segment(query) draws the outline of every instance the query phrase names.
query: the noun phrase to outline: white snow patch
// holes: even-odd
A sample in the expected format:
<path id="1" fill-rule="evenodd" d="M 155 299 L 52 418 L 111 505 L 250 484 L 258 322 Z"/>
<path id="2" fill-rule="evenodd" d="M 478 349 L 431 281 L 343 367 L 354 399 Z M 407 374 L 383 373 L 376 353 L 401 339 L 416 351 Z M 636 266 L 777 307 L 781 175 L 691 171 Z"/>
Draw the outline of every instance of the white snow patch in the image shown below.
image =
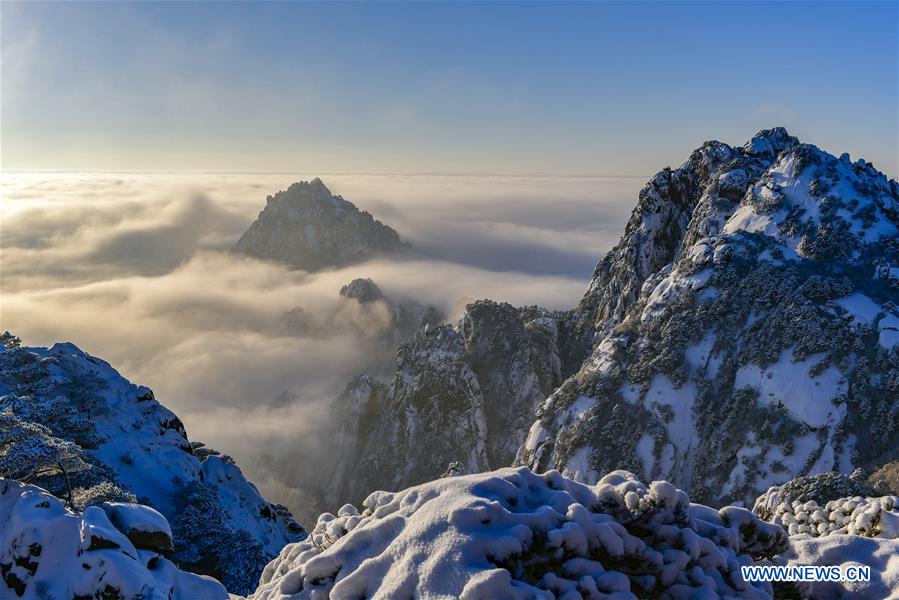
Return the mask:
<path id="1" fill-rule="evenodd" d="M 878 315 L 883 311 L 883 307 L 868 296 L 860 293 L 854 293 L 848 296 L 834 300 L 833 302 L 842 308 L 855 318 L 867 324 L 874 323 Z"/>
<path id="2" fill-rule="evenodd" d="M 663 374 L 657 374 L 652 381 L 645 397 L 645 402 L 648 407 L 655 403 L 662 405 L 668 405 L 671 409 L 673 417 L 669 423 L 659 414 L 660 419 L 666 424 L 668 438 L 673 445 L 676 454 L 674 467 L 680 469 L 686 469 L 692 444 L 696 434 L 693 417 L 693 409 L 696 397 L 696 385 L 691 382 L 676 388 L 669 378 Z M 669 471 L 666 475 L 673 478 L 676 474 Z"/>
<path id="3" fill-rule="evenodd" d="M 644 479 L 648 480 L 652 478 L 653 468 L 655 464 L 654 448 L 655 440 L 650 434 L 647 433 L 642 435 L 636 446 L 636 455 L 641 459 L 643 466 L 643 470 L 642 475 Z"/>
<path id="4" fill-rule="evenodd" d="M 709 332 L 698 343 L 689 345 L 686 351 L 686 358 L 688 362 L 694 370 L 703 371 L 707 369 L 708 361 L 716 340 L 714 333 Z"/>
<path id="5" fill-rule="evenodd" d="M 846 404 L 833 405 L 832 400 L 847 391 L 848 384 L 841 372 L 833 367 L 829 367 L 822 373 L 812 378 L 808 370 L 820 360 L 820 354 L 810 357 L 802 361 L 794 362 L 792 349 L 787 349 L 780 354 L 778 362 L 763 368 L 751 363 L 743 366 L 736 373 L 734 389 L 749 387 L 758 392 L 760 401 L 771 404 L 780 403 L 803 422 L 814 427 L 818 427 L 841 420 L 846 414 Z"/>
<path id="6" fill-rule="evenodd" d="M 584 483 L 589 483 L 597 481 L 599 477 L 598 473 L 590 466 L 589 459 L 592 448 L 587 446 L 577 449 L 567 462 L 562 472 L 564 476 L 568 477 L 576 481 Z"/>

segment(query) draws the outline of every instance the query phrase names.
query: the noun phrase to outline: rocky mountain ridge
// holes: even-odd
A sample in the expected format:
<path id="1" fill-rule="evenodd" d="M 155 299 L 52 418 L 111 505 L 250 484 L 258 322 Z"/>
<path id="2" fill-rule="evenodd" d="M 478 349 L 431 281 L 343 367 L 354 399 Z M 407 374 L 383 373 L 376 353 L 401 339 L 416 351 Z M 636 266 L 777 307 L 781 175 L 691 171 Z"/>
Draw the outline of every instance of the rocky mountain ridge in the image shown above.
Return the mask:
<path id="1" fill-rule="evenodd" d="M 0 349 L 0 411 L 9 411 L 22 422 L 40 424 L 58 438 L 76 445 L 88 469 L 68 475 L 68 482 L 57 472 L 35 477 L 32 482 L 65 498 L 67 483 L 74 489 L 79 509 L 108 500 L 132 499 L 155 508 L 171 522 L 174 542 L 170 557 L 186 570 L 211 575 L 224 582 L 231 591 L 244 593 L 253 588 L 264 564 L 289 542 L 302 539 L 306 534 L 284 507 L 266 502 L 231 458 L 189 441 L 180 419 L 156 400 L 150 389 L 130 383 L 105 362 L 65 342 L 48 348 L 20 347 L 16 338 L 6 335 Z"/>
<path id="2" fill-rule="evenodd" d="M 542 404 L 518 461 L 538 470 L 555 468 L 585 482 L 612 468 L 629 468 L 648 478 L 667 478 L 709 503 L 748 502 L 771 485 L 794 476 L 830 471 L 850 472 L 859 467 L 871 470 L 895 458 L 899 423 L 899 314 L 896 282 L 883 275 L 899 263 L 899 186 L 867 163 L 830 155 L 777 129 L 761 132 L 740 149 L 708 141 L 680 169 L 660 171 L 645 187 L 621 242 L 603 259 L 575 315 L 582 347 L 594 347 L 578 372 Z"/>
<path id="3" fill-rule="evenodd" d="M 357 440 L 341 448 L 341 472 L 353 474 L 330 501 L 357 501 L 370 485 L 394 489 L 436 478 L 450 463 L 466 473 L 522 463 L 539 472 L 554 468 L 579 481 L 594 483 L 600 474 L 624 467 L 645 478 L 666 478 L 707 503 L 750 502 L 771 485 L 799 475 L 873 468 L 895 459 L 899 422 L 899 320 L 896 271 L 899 264 L 899 186 L 865 162 L 836 158 L 778 128 L 761 132 L 742 147 L 707 141 L 679 168 L 661 170 L 643 189 L 620 242 L 602 259 L 580 304 L 571 311 L 551 312 L 533 306 L 519 309 L 487 301 L 471 304 L 456 325 L 424 329 L 398 351 L 396 377 L 386 385 L 365 377 L 352 383 L 339 402 L 347 439 Z"/>

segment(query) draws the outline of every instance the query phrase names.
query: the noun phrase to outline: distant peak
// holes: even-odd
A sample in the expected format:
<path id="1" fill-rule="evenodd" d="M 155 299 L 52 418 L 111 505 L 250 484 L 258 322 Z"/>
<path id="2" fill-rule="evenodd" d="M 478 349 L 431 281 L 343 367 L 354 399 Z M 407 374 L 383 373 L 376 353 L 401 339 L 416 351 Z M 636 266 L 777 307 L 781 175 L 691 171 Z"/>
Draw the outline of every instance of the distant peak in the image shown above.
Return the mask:
<path id="1" fill-rule="evenodd" d="M 357 278 L 342 287 L 339 293 L 341 297 L 356 299 L 359 303 L 364 304 L 376 301 L 382 299 L 383 295 L 379 287 L 369 278 Z"/>
<path id="2" fill-rule="evenodd" d="M 316 177 L 309 182 L 308 186 L 314 190 L 314 191 L 324 195 L 330 196 L 332 195 L 330 191 L 324 184 L 320 178 Z"/>
<path id="3" fill-rule="evenodd" d="M 297 196 L 318 199 L 327 199 L 332 197 L 332 193 L 324 184 L 321 179 L 316 177 L 310 181 L 302 181 L 296 182 L 290 185 L 286 192 L 287 196 Z M 275 199 L 279 197 L 285 192 L 281 192 L 275 195 Z"/>
<path id="4" fill-rule="evenodd" d="M 254 222 L 233 247 L 234 252 L 259 258 L 287 263 L 294 268 L 313 271 L 328 267 L 344 266 L 361 262 L 380 255 L 396 255 L 406 251 L 409 246 L 399 238 L 398 233 L 342 197 L 333 195 L 318 177 L 311 180 L 293 183 L 287 190 L 268 196 L 265 207 Z"/>

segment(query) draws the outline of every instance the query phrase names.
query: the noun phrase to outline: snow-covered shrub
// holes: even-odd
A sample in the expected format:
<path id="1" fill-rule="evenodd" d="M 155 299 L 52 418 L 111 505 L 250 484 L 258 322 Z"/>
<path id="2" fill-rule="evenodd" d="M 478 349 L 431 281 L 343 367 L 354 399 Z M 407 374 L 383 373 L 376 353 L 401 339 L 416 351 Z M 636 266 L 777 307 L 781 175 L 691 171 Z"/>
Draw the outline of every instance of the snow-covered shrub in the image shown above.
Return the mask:
<path id="1" fill-rule="evenodd" d="M 227 525 L 229 521 L 213 487 L 205 483 L 193 482 L 181 489 L 175 497 L 175 518 L 171 521 L 174 532 L 174 554 L 181 565 L 193 571 L 210 575 L 221 581 L 232 592 L 244 594 L 253 590 L 257 583 L 257 575 L 263 568 L 266 560 L 263 548 L 245 531 L 236 531 Z"/>
<path id="2" fill-rule="evenodd" d="M 227 600 L 228 594 L 223 586 L 212 579 L 184 572 L 158 553 L 135 546 L 128 537 L 111 522 L 104 510 L 98 507 L 88 507 L 82 515 L 66 509 L 58 499 L 38 487 L 11 480 L 0 479 L 0 598 L 88 598 L 126 600 L 166 599 L 171 600 Z M 145 507 L 135 507 L 137 512 L 150 511 Z"/>
<path id="3" fill-rule="evenodd" d="M 289 533 L 295 536 L 298 536 L 297 539 L 301 539 L 307 535 L 306 531 L 294 517 L 289 508 L 285 505 L 277 503 L 272 503 L 271 507 L 274 513 L 275 514 L 286 523 Z"/>
<path id="4" fill-rule="evenodd" d="M 830 500 L 822 506 L 813 500 L 802 502 L 783 502 L 775 506 L 769 520 L 783 527 L 792 535 L 807 534 L 815 537 L 834 534 L 845 534 L 892 539 L 899 537 L 899 496 L 885 496 L 877 498 L 864 498 L 860 496 Z"/>
<path id="5" fill-rule="evenodd" d="M 8 331 L 4 331 L 0 336 L 0 345 L 8 349 L 18 348 L 21 344 L 21 338 L 12 334 Z"/>
<path id="6" fill-rule="evenodd" d="M 253 600 L 374 597 L 487 598 L 590 598 L 610 594 L 616 598 L 659 597 L 683 598 L 716 597 L 770 598 L 773 592 L 768 584 L 747 584 L 740 576 L 739 567 L 784 551 L 787 535 L 780 527 L 763 522 L 746 509 L 729 507 L 719 510 L 690 503 L 685 493 L 663 480 L 647 486 L 625 471 L 612 472 L 591 488 L 552 471 L 538 475 L 526 468 L 508 469 L 487 473 L 443 478 L 395 493 L 375 492 L 365 500 L 362 512 L 347 504 L 335 515 L 323 514 L 307 541 L 289 545 L 265 569 Z"/>
<path id="7" fill-rule="evenodd" d="M 81 450 L 76 444 L 53 436 L 48 428 L 41 425 L 20 420 L 13 413 L 11 407 L 0 410 L 0 477 L 13 477 L 27 481 L 47 472 L 60 471 L 66 478 L 68 474 L 88 469 L 89 465 L 83 460 Z"/>
<path id="8" fill-rule="evenodd" d="M 773 521 L 776 514 L 783 511 L 779 508 L 782 504 L 789 507 L 795 504 L 803 504 L 809 501 L 822 505 L 832 500 L 856 496 L 868 497 L 881 495 L 882 490 L 865 482 L 862 472 L 858 471 L 850 475 L 829 472 L 808 476 L 799 476 L 782 484 L 770 487 L 766 492 L 757 498 L 752 511 L 764 520 Z"/>
<path id="9" fill-rule="evenodd" d="M 97 435 L 93 422 L 79 407 L 71 401 L 68 394 L 55 394 L 48 396 L 39 396 L 15 395 L 11 394 L 0 398 L 0 408 L 9 407 L 17 417 L 24 421 L 41 424 L 49 429 L 55 436 L 71 440 L 86 450 L 94 448 L 104 441 L 101 436 Z"/>
<path id="10" fill-rule="evenodd" d="M 108 481 L 104 481 L 93 486 L 77 488 L 73 491 L 73 504 L 75 509 L 82 510 L 89 506 L 101 505 L 105 502 L 137 502 L 137 498 L 134 494 L 124 491 L 117 485 Z"/>

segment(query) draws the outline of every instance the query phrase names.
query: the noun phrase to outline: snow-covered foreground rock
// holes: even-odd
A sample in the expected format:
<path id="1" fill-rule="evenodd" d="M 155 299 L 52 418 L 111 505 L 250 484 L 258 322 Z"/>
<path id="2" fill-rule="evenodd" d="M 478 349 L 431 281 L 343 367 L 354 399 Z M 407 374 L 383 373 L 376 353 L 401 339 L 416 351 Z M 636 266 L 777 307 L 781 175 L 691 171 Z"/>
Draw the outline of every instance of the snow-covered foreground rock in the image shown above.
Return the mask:
<path id="1" fill-rule="evenodd" d="M 755 501 L 753 513 L 784 528 L 790 534 L 788 551 L 775 558 L 775 564 L 791 566 L 837 566 L 844 570 L 849 567 L 870 566 L 870 580 L 855 582 L 820 582 L 795 584 L 794 590 L 806 598 L 899 598 L 899 498 L 891 495 L 867 497 L 886 488 L 885 481 L 863 482 L 857 472 L 847 476 L 834 473 L 825 473 L 812 476 L 803 476 L 770 488 Z"/>
<path id="2" fill-rule="evenodd" d="M 322 515 L 308 540 L 287 546 L 266 568 L 253 600 L 324 598 L 593 598 L 606 594 L 620 599 L 663 595 L 674 598 L 727 597 L 770 598 L 774 590 L 768 585 L 744 583 L 739 568 L 785 551 L 788 537 L 781 527 L 763 521 L 744 508 L 728 507 L 718 510 L 689 502 L 686 494 L 665 481 L 646 485 L 622 470 L 608 474 L 595 487 L 577 483 L 553 471 L 538 475 L 525 468 L 509 468 L 489 473 L 444 478 L 395 493 L 375 492 L 365 501 L 362 512 L 347 504 L 336 515 Z"/>
<path id="3" fill-rule="evenodd" d="M 116 504 L 89 507 L 80 515 L 69 510 L 56 498 L 40 488 L 12 480 L 0 479 L 0 598 L 20 598 L 25 599 L 114 598 L 118 600 L 227 600 L 228 594 L 224 587 L 213 579 L 182 571 L 160 554 L 159 544 L 166 540 L 171 545 L 171 533 L 165 520 L 158 512 L 144 506 Z"/>
<path id="4" fill-rule="evenodd" d="M 792 535 L 807 535 L 815 537 L 836 534 L 847 534 L 890 539 L 899 538 L 899 497 L 893 495 L 875 496 L 867 495 L 875 492 L 875 488 L 847 477 L 831 473 L 809 477 L 800 477 L 779 486 L 774 486 L 756 500 L 752 511 L 762 518 L 782 526 Z M 853 495 L 840 494 L 848 489 Z"/>
<path id="5" fill-rule="evenodd" d="M 791 537 L 791 550 L 782 556 L 779 562 L 789 565 L 822 565 L 846 567 L 851 566 L 869 566 L 871 578 L 869 582 L 818 582 L 806 584 L 800 587 L 800 592 L 808 598 L 824 600 L 834 600 L 844 598 L 899 599 L 899 539 L 872 538 L 854 535 L 837 534 L 816 538 L 805 536 Z"/>
<path id="6" fill-rule="evenodd" d="M 66 342 L 47 348 L 19 348 L 17 340 L 7 335 L 0 347 L 0 411 L 9 411 L 18 421 L 43 425 L 52 435 L 75 448 L 82 468 L 69 476 L 77 509 L 109 500 L 129 500 L 152 506 L 168 519 L 173 532 L 173 558 L 185 569 L 211 575 L 224 582 L 232 592 L 243 593 L 253 590 L 263 566 L 286 544 L 303 538 L 304 533 L 284 507 L 267 502 L 231 459 L 190 442 L 178 417 L 155 399 L 150 389 L 130 383 L 105 362 Z M 23 479 L 30 474 L 19 469 L 29 461 L 17 443 L 4 451 L 2 442 L 11 431 L 0 431 L 0 470 L 0 476 Z M 37 476 L 32 481 L 61 498 L 67 496 L 67 487 L 61 473 L 50 471 Z M 12 463 L 5 460 L 14 449 L 18 460 Z"/>

